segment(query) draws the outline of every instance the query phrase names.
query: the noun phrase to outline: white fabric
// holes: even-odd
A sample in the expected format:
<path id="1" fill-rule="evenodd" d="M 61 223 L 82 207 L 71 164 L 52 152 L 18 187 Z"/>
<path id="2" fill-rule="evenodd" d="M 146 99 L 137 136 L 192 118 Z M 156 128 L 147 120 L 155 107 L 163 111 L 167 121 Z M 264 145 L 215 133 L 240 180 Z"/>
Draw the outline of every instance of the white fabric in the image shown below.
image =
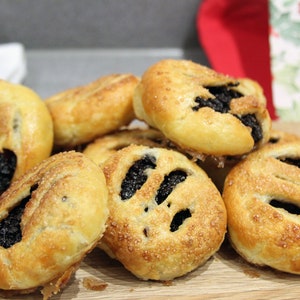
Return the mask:
<path id="1" fill-rule="evenodd" d="M 23 45 L 19 43 L 9 43 L 5 44 L 0 44 L 0 79 L 2 79 L 14 83 L 21 83 L 25 77 L 27 70 L 26 63 L 25 50 Z"/>

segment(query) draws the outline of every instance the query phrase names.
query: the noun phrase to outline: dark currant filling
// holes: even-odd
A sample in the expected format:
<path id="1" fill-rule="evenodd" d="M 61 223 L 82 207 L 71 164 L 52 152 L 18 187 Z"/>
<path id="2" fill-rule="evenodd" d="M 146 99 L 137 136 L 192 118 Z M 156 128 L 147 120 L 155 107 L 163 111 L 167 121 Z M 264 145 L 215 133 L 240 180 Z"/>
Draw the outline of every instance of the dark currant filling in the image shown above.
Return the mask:
<path id="1" fill-rule="evenodd" d="M 276 199 L 272 199 L 269 203 L 271 206 L 284 209 L 288 212 L 292 214 L 300 215 L 300 207 L 296 205 L 282 200 Z M 300 159 L 298 158 L 280 157 L 282 158 L 276 158 L 278 159 L 282 162 L 287 164 L 295 166 L 299 168 L 300 168 Z"/>
<path id="2" fill-rule="evenodd" d="M 182 225 L 185 220 L 186 219 L 192 216 L 190 210 L 188 209 L 184 209 L 186 210 L 182 210 L 175 214 L 172 221 L 170 225 L 170 231 L 173 232 L 177 231 L 180 225 Z"/>
<path id="3" fill-rule="evenodd" d="M 215 96 L 215 98 L 211 98 L 205 99 L 198 96 L 195 99 L 196 105 L 192 107 L 192 110 L 197 111 L 201 108 L 208 107 L 212 109 L 217 112 L 224 113 L 228 113 L 230 109 L 230 103 L 232 99 L 244 96 L 240 93 L 229 88 L 236 85 L 229 85 L 227 86 L 221 86 L 205 87 L 211 94 Z M 240 117 L 235 115 L 244 125 L 252 128 L 252 137 L 255 143 L 261 140 L 263 136 L 261 127 L 256 118 L 255 114 L 248 114 Z"/>
<path id="4" fill-rule="evenodd" d="M 186 172 L 182 170 L 174 170 L 164 177 L 164 179 L 159 188 L 156 195 L 155 200 L 157 204 L 158 205 L 162 204 L 172 192 L 176 187 L 179 183 L 184 182 L 188 176 Z M 170 231 L 173 232 L 177 231 L 180 226 L 181 225 L 182 225 L 185 220 L 186 219 L 192 216 L 190 211 L 189 209 L 185 209 L 180 211 L 175 214 L 171 222 L 170 227 Z M 149 228 L 145 228 L 143 232 L 147 238 L 148 234 Z M 171 202 L 167 203 L 167 207 L 171 207 Z M 149 207 L 145 207 L 145 212 L 147 212 Z"/>
<path id="5" fill-rule="evenodd" d="M 211 87 L 206 87 L 204 88 L 208 89 L 211 94 L 215 96 L 215 98 L 211 98 L 205 99 L 200 97 L 196 97 L 195 101 L 197 105 L 191 108 L 195 111 L 197 111 L 203 107 L 209 107 L 213 109 L 215 111 L 222 113 L 227 113 L 230 109 L 230 104 L 231 100 L 235 98 L 239 98 L 243 96 L 242 94 L 229 88 L 230 86 L 215 86 Z"/>
<path id="6" fill-rule="evenodd" d="M 288 212 L 292 214 L 300 215 L 300 207 L 294 204 L 283 201 L 277 200 L 278 199 L 273 199 L 268 203 L 272 206 L 277 208 L 281 208 L 284 209 Z"/>
<path id="7" fill-rule="evenodd" d="M 154 156 L 146 155 L 141 159 L 134 162 L 134 163 L 129 169 L 121 185 L 121 190 L 120 195 L 122 200 L 127 200 L 131 198 L 136 192 L 136 191 L 140 189 L 146 181 L 148 176 L 147 177 L 146 170 L 149 169 L 155 169 L 156 165 L 156 159 Z"/>
<path id="8" fill-rule="evenodd" d="M 279 136 L 278 138 L 274 137 L 271 137 L 268 142 L 268 143 L 273 144 L 275 144 L 279 142 L 280 140 Z"/>
<path id="9" fill-rule="evenodd" d="M 0 194 L 1 194 L 9 187 L 15 171 L 17 163 L 17 158 L 14 152 L 10 150 L 6 149 L 3 149 L 3 152 L 0 153 Z"/>
<path id="10" fill-rule="evenodd" d="M 287 164 L 296 166 L 296 167 L 300 168 L 300 159 L 298 158 L 291 158 L 286 157 L 282 158 L 277 158 L 281 161 Z"/>
<path id="11" fill-rule="evenodd" d="M 253 139 L 255 143 L 259 142 L 263 137 L 263 135 L 261 127 L 257 120 L 255 115 L 253 114 L 249 114 L 239 117 L 237 116 L 235 117 L 239 118 L 244 125 L 249 127 L 252 128 L 251 134 Z"/>
<path id="12" fill-rule="evenodd" d="M 164 179 L 160 186 L 160 187 L 157 192 L 155 199 L 156 203 L 159 205 L 168 197 L 177 185 L 185 180 L 187 176 L 186 172 L 179 170 L 175 170 L 170 173 L 164 177 Z"/>
<path id="13" fill-rule="evenodd" d="M 9 213 L 7 217 L 0 222 L 0 246 L 7 249 L 8 248 L 21 241 L 22 237 L 22 233 L 20 225 L 22 215 L 24 211 L 26 205 L 29 201 L 31 198 L 31 194 L 36 188 L 37 190 L 38 185 L 35 185 L 31 187 L 30 191 L 30 195 L 21 200 L 20 204 L 12 209 Z"/>

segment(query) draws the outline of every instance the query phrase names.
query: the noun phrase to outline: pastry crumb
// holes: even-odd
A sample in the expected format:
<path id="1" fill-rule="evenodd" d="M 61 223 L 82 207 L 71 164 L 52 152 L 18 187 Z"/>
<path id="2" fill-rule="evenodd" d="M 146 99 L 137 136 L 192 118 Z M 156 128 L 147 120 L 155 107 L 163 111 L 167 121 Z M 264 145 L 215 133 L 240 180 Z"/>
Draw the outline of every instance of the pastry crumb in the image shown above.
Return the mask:
<path id="1" fill-rule="evenodd" d="M 162 281 L 162 284 L 165 286 L 172 286 L 173 285 L 173 281 L 171 280 L 165 280 L 167 281 Z"/>
<path id="2" fill-rule="evenodd" d="M 100 279 L 90 276 L 89 277 L 85 277 L 83 280 L 83 285 L 86 289 L 96 291 L 101 291 L 105 290 L 108 285 L 107 283 Z"/>

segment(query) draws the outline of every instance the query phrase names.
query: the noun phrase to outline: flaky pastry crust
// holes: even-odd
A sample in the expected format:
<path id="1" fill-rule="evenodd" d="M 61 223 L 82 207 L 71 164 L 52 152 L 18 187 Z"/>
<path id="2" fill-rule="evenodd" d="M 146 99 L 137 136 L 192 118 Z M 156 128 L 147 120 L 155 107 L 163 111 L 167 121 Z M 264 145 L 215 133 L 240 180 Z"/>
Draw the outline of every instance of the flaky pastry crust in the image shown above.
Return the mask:
<path id="1" fill-rule="evenodd" d="M 103 173 L 99 167 L 81 153 L 75 152 L 65 152 L 50 157 L 32 169 L 13 183 L 0 197 L 0 222 L 7 218 L 13 208 L 20 205 L 23 200 L 28 199 L 20 221 L 21 240 L 4 247 L 2 239 L 0 249 L 0 289 L 20 293 L 32 292 L 35 288 L 43 288 L 44 299 L 48 299 L 52 293 L 57 293 L 62 286 L 64 286 L 87 253 L 93 249 L 103 234 L 108 214 L 107 199 L 107 189 Z M 1 239 L 6 238 L 1 235 Z"/>
<path id="2" fill-rule="evenodd" d="M 54 125 L 54 142 L 56 146 L 70 148 L 77 145 L 90 142 L 97 137 L 111 132 L 120 128 L 121 126 L 129 124 L 134 118 L 133 103 L 133 92 L 139 80 L 137 77 L 131 74 L 111 74 L 102 77 L 88 84 L 63 91 L 46 99 L 45 102 L 52 116 Z"/>
<path id="3" fill-rule="evenodd" d="M 97 164 L 97 165 L 102 166 L 105 162 L 110 157 L 119 150 L 132 144 L 140 145 L 153 146 L 151 147 L 162 145 L 164 144 L 164 136 L 159 131 L 152 129 L 133 129 L 131 130 L 122 130 L 99 138 L 88 144 L 83 151 L 83 153 Z"/>
<path id="4" fill-rule="evenodd" d="M 221 166 L 217 165 L 219 164 L 218 160 L 215 160 L 215 157 L 208 157 L 202 161 L 197 159 L 197 164 L 206 171 L 206 172 L 220 191 L 222 194 L 224 182 L 228 174 L 232 168 L 248 155 L 244 155 L 239 157 L 235 156 L 231 157 L 225 157 L 223 162 Z M 267 149 L 269 145 L 277 144 L 284 143 L 292 141 L 300 141 L 300 137 L 294 134 L 289 133 L 284 131 L 271 129 L 270 136 L 268 142 L 261 146 L 258 150 L 263 150 Z"/>
<path id="5" fill-rule="evenodd" d="M 269 138 L 269 132 L 271 125 L 270 117 L 266 107 L 266 101 L 261 87 L 255 82 L 249 79 L 236 79 L 216 72 L 206 67 L 191 61 L 167 59 L 158 62 L 148 68 L 142 76 L 141 81 L 136 88 L 134 96 L 134 109 L 138 118 L 145 121 L 151 126 L 161 130 L 167 138 L 177 144 L 182 148 L 209 155 L 221 156 L 228 155 L 240 155 L 250 152 L 254 147 L 258 147 L 266 142 Z M 204 103 L 210 99 L 213 103 L 216 97 L 208 88 L 221 87 L 241 94 L 230 101 L 229 110 L 225 112 L 220 112 L 208 106 L 198 107 L 197 101 Z M 253 131 L 252 127 L 244 124 L 240 119 L 247 115 L 256 117 L 256 124 L 260 127 L 262 135 L 259 140 L 255 141 L 252 135 Z"/>
<path id="6" fill-rule="evenodd" d="M 17 162 L 15 171 L 12 180 L 17 179 L 29 169 L 39 163 L 44 159 L 49 157 L 51 153 L 53 145 L 53 123 L 49 112 L 45 104 L 37 94 L 29 88 L 22 85 L 14 84 L 0 79 L 0 112 L 1 116 L 0 121 L 0 154 L 5 148 L 11 151 L 17 156 Z"/>
<path id="7" fill-rule="evenodd" d="M 290 142 L 295 141 L 300 141 L 300 136 L 295 134 L 280 130 L 277 130 L 272 128 L 270 133 L 270 137 L 268 143 L 269 144 L 274 144 Z"/>
<path id="8" fill-rule="evenodd" d="M 228 230 L 231 243 L 239 254 L 251 263 L 262 266 L 268 266 L 278 270 L 296 274 L 300 274 L 300 221 L 299 217 L 300 211 L 300 140 L 287 142 L 271 143 L 254 152 L 232 169 L 225 180 L 223 198 L 226 205 L 228 216 Z"/>
<path id="9" fill-rule="evenodd" d="M 183 155 L 175 151 L 162 148 L 152 148 L 145 146 L 132 145 L 118 151 L 105 164 L 103 169 L 106 177 L 109 193 L 109 208 L 110 212 L 107 224 L 107 228 L 99 246 L 111 256 L 118 260 L 137 277 L 144 280 L 169 280 L 184 275 L 205 263 L 219 248 L 224 238 L 226 230 L 226 210 L 220 194 L 205 172 Z M 142 172 L 137 171 L 144 167 L 146 163 L 146 169 Z M 139 182 L 142 177 L 146 181 L 143 183 Z"/>

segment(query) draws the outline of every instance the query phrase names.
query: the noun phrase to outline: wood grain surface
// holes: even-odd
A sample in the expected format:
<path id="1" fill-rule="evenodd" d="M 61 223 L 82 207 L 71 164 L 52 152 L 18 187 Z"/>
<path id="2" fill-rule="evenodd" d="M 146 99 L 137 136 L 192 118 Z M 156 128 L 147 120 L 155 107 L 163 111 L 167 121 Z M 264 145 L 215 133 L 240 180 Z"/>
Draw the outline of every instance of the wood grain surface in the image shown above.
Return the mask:
<path id="1" fill-rule="evenodd" d="M 99 249 L 95 249 L 85 258 L 80 267 L 66 287 L 58 294 L 50 299 L 57 300 L 82 299 L 86 300 L 99 299 L 190 299 L 281 299 L 299 299 L 300 291 L 300 276 L 288 274 L 276 271 L 269 268 L 260 268 L 249 264 L 236 254 L 227 241 L 226 239 L 220 250 L 202 266 L 185 276 L 166 283 L 139 280 L 123 268 L 121 264 L 110 258 Z M 300 123 L 292 123 L 274 122 L 273 128 L 277 129 L 281 129 L 288 132 L 299 134 Z M 90 290 L 83 285 L 85 279 L 91 277 L 108 285 L 101 291 Z M 25 300 L 30 299 L 43 299 L 40 293 L 35 294 L 19 296 L 12 298 Z"/>

